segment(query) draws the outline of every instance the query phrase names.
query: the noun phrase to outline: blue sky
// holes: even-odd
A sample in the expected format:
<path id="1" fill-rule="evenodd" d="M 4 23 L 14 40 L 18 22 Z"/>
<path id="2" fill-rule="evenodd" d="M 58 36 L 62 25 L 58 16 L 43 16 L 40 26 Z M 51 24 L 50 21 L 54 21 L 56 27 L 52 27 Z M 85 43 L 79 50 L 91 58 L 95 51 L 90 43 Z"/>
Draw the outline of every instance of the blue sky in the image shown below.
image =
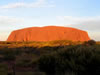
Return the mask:
<path id="1" fill-rule="evenodd" d="M 100 0 L 5 0 L 0 0 L 0 40 L 6 40 L 8 36 L 11 32 L 12 31 L 18 29 L 25 28 L 25 27 L 42 26 L 54 25 L 58 26 L 73 27 L 80 29 L 85 30 L 86 30 L 91 38 L 91 39 L 98 40 L 100 41 L 100 22 Z"/>

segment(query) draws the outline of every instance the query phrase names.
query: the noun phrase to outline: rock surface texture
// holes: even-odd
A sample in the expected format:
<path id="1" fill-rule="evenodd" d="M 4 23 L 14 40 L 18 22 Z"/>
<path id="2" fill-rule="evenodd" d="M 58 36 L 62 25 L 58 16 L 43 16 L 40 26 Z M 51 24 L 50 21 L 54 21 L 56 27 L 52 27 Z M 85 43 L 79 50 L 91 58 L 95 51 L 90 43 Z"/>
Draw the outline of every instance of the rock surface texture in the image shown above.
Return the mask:
<path id="1" fill-rule="evenodd" d="M 86 31 L 81 30 L 73 28 L 67 27 L 52 26 L 47 26 L 45 27 L 36 27 L 26 28 L 18 30 L 13 31 L 8 38 L 7 41 L 49 41 L 60 40 L 64 40 L 79 41 L 86 41 L 90 40 L 90 39 Z"/>

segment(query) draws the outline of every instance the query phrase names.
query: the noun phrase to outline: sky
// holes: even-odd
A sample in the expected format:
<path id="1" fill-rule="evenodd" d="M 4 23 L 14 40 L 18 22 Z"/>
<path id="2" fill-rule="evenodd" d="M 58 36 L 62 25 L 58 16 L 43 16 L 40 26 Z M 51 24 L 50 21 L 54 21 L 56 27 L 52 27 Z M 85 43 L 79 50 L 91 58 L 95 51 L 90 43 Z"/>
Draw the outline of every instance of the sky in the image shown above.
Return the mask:
<path id="1" fill-rule="evenodd" d="M 14 30 L 15 30 L 28 27 L 34 27 L 51 26 L 58 26 L 71 27 L 76 28 L 87 31 L 91 39 L 93 39 L 97 41 L 100 41 L 100 0 L 0 0 L 0 41 L 6 41 L 10 33 Z"/>

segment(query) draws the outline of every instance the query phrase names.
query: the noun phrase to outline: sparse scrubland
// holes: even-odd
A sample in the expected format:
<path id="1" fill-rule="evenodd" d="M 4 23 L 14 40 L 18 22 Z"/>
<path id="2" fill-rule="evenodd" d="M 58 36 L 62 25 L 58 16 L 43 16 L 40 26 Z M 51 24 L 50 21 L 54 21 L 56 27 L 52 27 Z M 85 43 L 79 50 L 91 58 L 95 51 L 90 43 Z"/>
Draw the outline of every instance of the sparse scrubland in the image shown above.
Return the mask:
<path id="1" fill-rule="evenodd" d="M 96 42 L 93 40 L 92 40 L 85 42 L 75 42 L 63 40 L 64 41 L 59 41 L 41 42 L 0 42 L 0 75 L 100 75 L 100 42 Z"/>

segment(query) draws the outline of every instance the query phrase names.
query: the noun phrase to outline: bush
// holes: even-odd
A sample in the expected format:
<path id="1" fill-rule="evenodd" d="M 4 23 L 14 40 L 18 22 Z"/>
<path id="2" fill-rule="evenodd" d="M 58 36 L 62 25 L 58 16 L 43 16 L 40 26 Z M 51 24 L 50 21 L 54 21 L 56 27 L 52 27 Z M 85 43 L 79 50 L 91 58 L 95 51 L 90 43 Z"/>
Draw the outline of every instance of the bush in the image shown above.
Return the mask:
<path id="1" fill-rule="evenodd" d="M 5 62 L 6 61 L 14 61 L 16 58 L 16 56 L 13 51 L 6 51 L 4 55 Z"/>
<path id="2" fill-rule="evenodd" d="M 91 40 L 84 42 L 84 45 L 90 45 L 91 46 L 96 44 L 96 41 L 94 40 Z"/>
<path id="3" fill-rule="evenodd" d="M 52 53 L 49 55 L 41 56 L 38 62 L 39 62 L 39 69 L 42 71 L 47 73 L 47 75 L 51 74 L 54 75 L 52 74 L 63 75 L 68 74 L 68 73 L 76 75 L 92 75 L 90 74 L 94 75 L 97 74 L 95 75 L 100 75 L 100 50 L 98 51 L 99 53 L 97 53 L 97 51 L 95 47 L 96 46 L 87 46 L 77 45 L 79 46 L 74 46 L 65 50 L 60 50 L 54 53 Z"/>
<path id="4" fill-rule="evenodd" d="M 0 75 L 7 75 L 7 71 L 8 69 L 7 65 L 3 64 L 0 63 Z"/>
<path id="5" fill-rule="evenodd" d="M 55 70 L 56 66 L 55 68 L 56 64 L 56 61 L 54 57 L 55 56 L 49 55 L 46 55 L 42 56 L 38 62 L 40 63 L 38 63 L 40 71 L 44 72 L 48 75 L 54 75 L 55 74 Z"/>

